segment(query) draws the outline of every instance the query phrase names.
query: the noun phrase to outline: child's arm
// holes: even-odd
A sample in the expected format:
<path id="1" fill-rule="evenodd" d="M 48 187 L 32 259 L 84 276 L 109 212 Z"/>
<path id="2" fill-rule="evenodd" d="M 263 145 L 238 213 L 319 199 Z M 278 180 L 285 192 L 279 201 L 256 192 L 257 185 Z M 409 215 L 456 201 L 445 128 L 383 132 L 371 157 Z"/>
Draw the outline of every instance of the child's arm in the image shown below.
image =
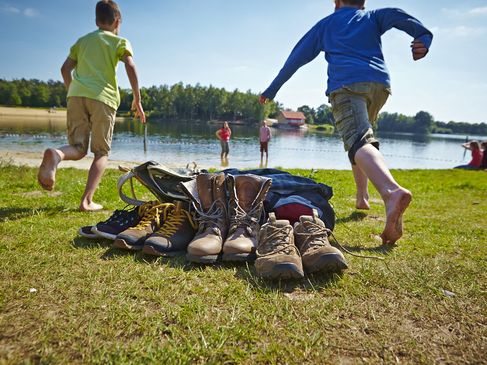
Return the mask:
<path id="1" fill-rule="evenodd" d="M 395 28 L 405 32 L 414 38 L 411 46 L 413 60 L 418 60 L 426 56 L 431 45 L 433 37 L 433 34 L 417 19 L 400 9 L 394 8 L 384 8 L 376 11 L 375 13 L 379 22 L 381 31 L 382 34 L 391 28 Z"/>
<path id="2" fill-rule="evenodd" d="M 132 57 L 126 53 L 122 60 L 124 62 L 126 71 L 129 81 L 131 85 L 133 96 L 132 106 L 132 110 L 135 110 L 135 117 L 138 117 L 142 123 L 146 123 L 146 119 L 144 111 L 141 102 L 141 98 L 136 69 L 136 67 Z"/>
<path id="3" fill-rule="evenodd" d="M 67 57 L 61 68 L 61 72 L 66 89 L 69 89 L 69 87 L 72 81 L 72 71 L 76 66 L 76 61 L 68 57 Z"/>

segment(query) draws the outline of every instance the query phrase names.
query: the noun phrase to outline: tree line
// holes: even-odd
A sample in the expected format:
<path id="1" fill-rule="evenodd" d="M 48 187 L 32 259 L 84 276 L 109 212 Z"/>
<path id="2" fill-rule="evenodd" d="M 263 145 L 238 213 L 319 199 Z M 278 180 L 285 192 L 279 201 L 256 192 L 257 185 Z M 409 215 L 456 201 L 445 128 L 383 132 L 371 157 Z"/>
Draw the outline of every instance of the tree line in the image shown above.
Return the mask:
<path id="1" fill-rule="evenodd" d="M 143 105 L 150 119 L 205 120 L 242 120 L 251 123 L 258 122 L 267 117 L 275 118 L 279 111 L 283 109 L 283 105 L 277 102 L 272 102 L 262 105 L 258 103 L 259 95 L 250 91 L 242 92 L 237 89 L 230 91 L 212 86 L 193 85 L 185 85 L 181 82 L 171 86 L 167 85 L 145 87 L 141 88 L 141 96 Z M 35 79 L 20 79 L 9 81 L 0 78 L 0 104 L 11 106 L 42 107 L 66 107 L 66 90 L 62 82 L 50 80 L 46 82 Z M 450 122 L 435 121 L 432 115 L 424 111 L 420 111 L 414 116 L 408 116 L 401 114 L 384 112 L 380 114 L 377 125 L 377 130 L 387 132 L 398 132 L 422 134 L 437 133 L 448 133 L 474 135 L 487 135 L 487 123 L 471 123 L 448 121 Z M 323 104 L 314 109 L 306 105 L 297 108 L 305 115 L 307 124 L 328 125 L 334 125 L 333 115 L 330 106 Z M 132 97 L 130 89 L 120 89 L 121 103 L 118 111 L 122 114 L 129 112 L 131 105 Z"/>

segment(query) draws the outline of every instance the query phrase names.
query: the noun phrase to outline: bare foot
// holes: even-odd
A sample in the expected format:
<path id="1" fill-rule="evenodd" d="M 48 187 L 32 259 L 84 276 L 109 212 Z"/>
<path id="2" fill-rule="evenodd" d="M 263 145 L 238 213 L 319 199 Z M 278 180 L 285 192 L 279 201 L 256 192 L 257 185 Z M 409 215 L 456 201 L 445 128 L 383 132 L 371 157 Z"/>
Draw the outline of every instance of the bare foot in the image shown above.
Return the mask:
<path id="1" fill-rule="evenodd" d="M 41 185 L 43 189 L 51 191 L 54 187 L 55 183 L 55 178 L 57 166 L 61 160 L 61 158 L 58 154 L 55 149 L 50 148 L 45 150 L 42 162 L 39 168 L 38 175 L 37 174 L 39 184 Z"/>
<path id="2" fill-rule="evenodd" d="M 370 205 L 368 201 L 368 197 L 358 197 L 357 195 L 356 202 L 356 209 L 364 210 L 368 210 L 370 209 Z"/>
<path id="3" fill-rule="evenodd" d="M 412 193 L 403 188 L 400 188 L 391 192 L 385 202 L 386 206 L 386 224 L 381 236 L 383 244 L 393 244 L 401 237 L 403 232 L 402 223 L 402 216 L 412 200 Z"/>
<path id="4" fill-rule="evenodd" d="M 83 201 L 80 205 L 79 210 L 82 211 L 98 211 L 103 209 L 103 206 L 99 204 L 93 202 L 89 203 L 83 203 Z"/>

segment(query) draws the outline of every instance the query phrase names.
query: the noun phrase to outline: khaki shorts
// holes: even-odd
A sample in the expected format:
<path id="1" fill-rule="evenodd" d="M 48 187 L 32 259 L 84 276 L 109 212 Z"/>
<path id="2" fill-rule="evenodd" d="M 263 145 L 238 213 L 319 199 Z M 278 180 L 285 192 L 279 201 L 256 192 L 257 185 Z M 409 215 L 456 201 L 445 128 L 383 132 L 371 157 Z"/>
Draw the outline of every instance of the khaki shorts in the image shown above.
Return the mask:
<path id="1" fill-rule="evenodd" d="M 76 148 L 81 152 L 86 154 L 88 150 L 88 146 L 91 133 L 91 152 L 97 155 L 108 155 L 110 151 L 115 120 L 116 110 L 101 102 L 96 100 L 84 97 L 69 97 L 67 104 L 67 119 L 68 141 L 70 145 Z"/>
<path id="2" fill-rule="evenodd" d="M 387 100 L 390 93 L 390 89 L 387 85 L 368 82 L 370 83 L 355 83 L 341 88 L 332 92 L 329 97 L 337 130 L 343 141 L 345 150 L 349 152 L 349 158 L 352 164 L 355 164 L 354 157 L 358 149 L 366 144 L 371 144 L 379 149 L 379 143 L 374 137 L 372 127 L 372 123 L 376 121 L 379 112 Z"/>

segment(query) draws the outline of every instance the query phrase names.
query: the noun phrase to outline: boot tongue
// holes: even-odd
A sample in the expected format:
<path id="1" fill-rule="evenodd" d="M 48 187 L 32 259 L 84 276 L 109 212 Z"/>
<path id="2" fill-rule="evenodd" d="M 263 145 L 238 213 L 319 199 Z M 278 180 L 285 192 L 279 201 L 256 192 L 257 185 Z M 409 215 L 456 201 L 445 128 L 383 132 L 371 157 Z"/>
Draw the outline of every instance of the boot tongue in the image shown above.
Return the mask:
<path id="1" fill-rule="evenodd" d="M 246 212 L 250 211 L 258 193 L 260 189 L 261 185 L 254 177 L 250 176 L 243 175 L 235 176 L 235 186 L 239 204 Z"/>
<path id="2" fill-rule="evenodd" d="M 201 208 L 205 211 L 209 209 L 213 202 L 213 197 L 212 190 L 213 192 L 212 181 L 212 174 L 201 174 L 197 176 L 196 180 L 199 202 L 201 204 Z"/>

